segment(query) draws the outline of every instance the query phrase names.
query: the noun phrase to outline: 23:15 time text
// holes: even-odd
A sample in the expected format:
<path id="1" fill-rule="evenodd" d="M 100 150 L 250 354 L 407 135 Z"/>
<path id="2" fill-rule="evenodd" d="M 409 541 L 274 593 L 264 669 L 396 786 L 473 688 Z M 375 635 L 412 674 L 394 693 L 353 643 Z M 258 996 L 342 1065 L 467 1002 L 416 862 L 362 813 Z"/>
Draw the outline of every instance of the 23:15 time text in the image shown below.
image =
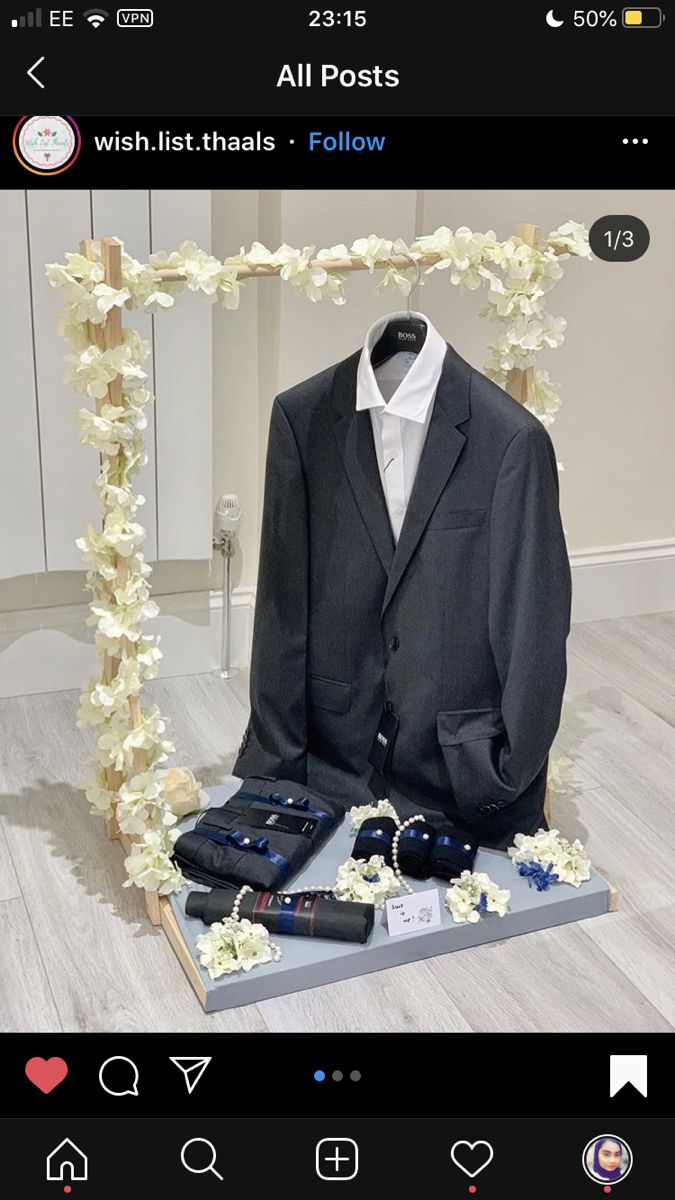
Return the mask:
<path id="1" fill-rule="evenodd" d="M 341 12 L 330 10 L 312 10 L 309 14 L 309 27 L 331 27 L 344 25 L 352 27 L 364 27 L 367 22 L 366 10 L 346 10 Z"/>

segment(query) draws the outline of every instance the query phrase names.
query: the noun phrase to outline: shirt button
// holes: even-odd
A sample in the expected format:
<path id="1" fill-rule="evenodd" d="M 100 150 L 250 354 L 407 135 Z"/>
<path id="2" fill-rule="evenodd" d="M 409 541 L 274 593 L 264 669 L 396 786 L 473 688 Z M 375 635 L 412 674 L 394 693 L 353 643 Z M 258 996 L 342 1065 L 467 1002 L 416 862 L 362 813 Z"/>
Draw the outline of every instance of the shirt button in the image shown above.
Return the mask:
<path id="1" fill-rule="evenodd" d="M 389 646 L 390 650 L 395 651 L 399 649 L 400 643 L 398 636 L 395 636 L 390 639 Z"/>
<path id="2" fill-rule="evenodd" d="M 394 509 L 394 513 L 396 516 L 400 516 L 404 515 L 405 510 L 403 507 L 399 506 Z"/>

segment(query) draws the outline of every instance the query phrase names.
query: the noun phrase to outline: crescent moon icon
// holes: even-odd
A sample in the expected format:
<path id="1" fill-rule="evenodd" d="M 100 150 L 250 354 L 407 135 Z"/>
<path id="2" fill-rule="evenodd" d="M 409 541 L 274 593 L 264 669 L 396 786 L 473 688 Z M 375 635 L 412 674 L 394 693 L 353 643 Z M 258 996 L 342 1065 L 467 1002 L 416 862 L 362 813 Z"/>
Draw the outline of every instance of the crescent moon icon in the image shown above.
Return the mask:
<path id="1" fill-rule="evenodd" d="M 556 19 L 556 18 L 552 9 L 547 12 L 546 17 L 546 21 L 549 26 L 556 28 L 562 26 L 565 21 Z"/>

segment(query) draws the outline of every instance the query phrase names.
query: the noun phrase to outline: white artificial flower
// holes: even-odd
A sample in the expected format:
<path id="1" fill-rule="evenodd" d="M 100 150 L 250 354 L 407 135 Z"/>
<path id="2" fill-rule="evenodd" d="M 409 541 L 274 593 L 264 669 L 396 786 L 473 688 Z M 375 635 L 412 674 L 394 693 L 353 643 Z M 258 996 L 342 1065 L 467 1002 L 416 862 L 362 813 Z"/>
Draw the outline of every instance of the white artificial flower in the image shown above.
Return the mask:
<path id="1" fill-rule="evenodd" d="M 276 265 L 275 254 L 258 241 L 254 241 L 248 253 L 242 246 L 239 259 L 229 258 L 225 260 L 225 265 L 232 264 L 240 261 L 252 266 L 258 266 L 262 265 L 269 266 Z"/>
<path id="2" fill-rule="evenodd" d="M 76 415 L 80 425 L 80 439 L 82 443 L 92 445 L 102 454 L 115 456 L 123 445 L 133 442 L 138 432 L 146 429 L 147 421 L 142 411 L 126 405 L 115 405 L 106 403 L 101 406 L 100 411 L 95 411 L 85 408 L 78 410 Z"/>
<path id="3" fill-rule="evenodd" d="M 141 724 L 137 727 L 130 727 L 128 720 L 123 714 L 113 713 L 106 727 L 106 731 L 99 736 L 97 746 L 100 764 L 104 766 L 112 765 L 119 771 L 123 771 L 128 774 L 134 768 L 134 750 L 142 750 L 146 751 L 146 762 L 148 767 L 158 765 L 166 760 L 169 754 L 175 751 L 173 743 L 162 737 L 167 725 L 155 705 L 151 709 L 141 709 Z"/>
<path id="4" fill-rule="evenodd" d="M 136 552 L 145 541 L 145 530 L 139 523 L 128 520 L 125 512 L 113 509 L 106 514 L 102 534 L 103 541 L 122 557 L 127 558 Z"/>
<path id="5" fill-rule="evenodd" d="M 524 406 L 539 419 L 545 428 L 549 428 L 553 423 L 561 402 L 548 372 L 544 371 L 535 371 L 532 385 L 529 390 L 527 400 Z"/>
<path id="6" fill-rule="evenodd" d="M 590 258 L 591 252 L 588 237 L 588 232 L 585 225 L 572 221 L 568 221 L 549 234 L 548 241 L 549 245 L 562 248 L 570 254 Z"/>
<path id="7" fill-rule="evenodd" d="M 100 573 L 107 572 L 104 577 L 111 578 L 116 575 L 117 569 L 114 559 L 114 551 L 111 545 L 106 541 L 102 532 L 95 529 L 92 525 L 87 525 L 85 535 L 76 539 L 76 546 L 81 550 L 84 561 L 91 562 Z"/>
<path id="8" fill-rule="evenodd" d="M 167 309 L 171 307 L 175 304 L 175 299 L 173 295 L 166 291 L 156 288 L 145 297 L 143 304 L 145 312 L 152 315 L 162 309 Z"/>
<path id="9" fill-rule="evenodd" d="M 550 865 L 559 882 L 570 884 L 575 887 L 590 879 L 591 867 L 590 861 L 583 845 L 578 839 L 571 843 L 561 835 L 557 829 L 546 830 L 540 829 L 533 835 L 516 834 L 513 847 L 509 848 L 508 853 L 515 866 L 524 863 L 538 863 L 545 871 Z"/>
<path id="10" fill-rule="evenodd" d="M 349 257 L 349 251 L 347 247 L 343 242 L 330 247 L 321 249 L 316 255 L 317 261 L 340 261 Z"/>
<path id="11" fill-rule="evenodd" d="M 84 686 L 80 699 L 80 705 L 77 721 L 78 726 L 103 724 L 112 713 L 124 710 L 128 717 L 127 703 L 130 696 L 138 695 L 141 689 L 141 667 L 133 657 L 120 660 L 115 677 L 108 683 L 94 677 L 90 678 Z"/>
<path id="12" fill-rule="evenodd" d="M 131 298 L 131 294 L 128 288 L 124 287 L 120 289 L 116 289 L 105 283 L 99 283 L 93 289 L 91 294 L 95 299 L 95 305 L 98 313 L 102 315 L 104 319 L 113 307 L 122 308 Z"/>
<path id="13" fill-rule="evenodd" d="M 90 605 L 91 616 L 87 618 L 87 624 L 96 625 L 100 633 L 107 639 L 126 639 L 132 643 L 138 641 L 141 636 L 142 626 L 147 620 L 155 618 L 159 613 L 158 605 L 152 600 L 145 601 L 139 600 L 126 605 L 122 604 L 106 604 L 100 601 L 95 601 Z"/>
<path id="14" fill-rule="evenodd" d="M 171 859 L 171 854 L 178 831 L 172 830 L 146 830 L 142 836 L 142 840 L 132 843 L 130 855 L 125 859 L 125 868 L 129 877 L 122 886 L 126 887 L 134 885 L 147 891 L 157 892 L 161 895 L 179 892 L 186 884 L 185 878 Z"/>
<path id="15" fill-rule="evenodd" d="M 464 870 L 458 879 L 453 880 L 446 892 L 445 905 L 456 923 L 475 923 L 480 920 L 484 912 L 495 913 L 501 918 L 507 913 L 510 896 L 510 891 L 499 887 L 486 873 Z"/>
<path id="16" fill-rule="evenodd" d="M 220 273 L 218 284 L 218 291 L 224 308 L 231 311 L 237 310 L 239 306 L 242 283 L 235 272 L 223 268 Z"/>
<path id="17" fill-rule="evenodd" d="M 185 275 L 188 289 L 201 292 L 205 297 L 213 302 L 217 297 L 217 291 L 223 268 L 221 262 L 213 256 L 198 248 L 194 241 L 185 241 L 179 246 L 178 255 L 178 262 L 179 268 Z"/>
<path id="18" fill-rule="evenodd" d="M 203 810 L 209 806 L 209 797 L 195 777 L 192 771 L 186 768 L 174 768 L 162 771 L 164 790 L 163 799 L 166 807 L 175 818 L 182 818 L 194 812 Z"/>
<path id="19" fill-rule="evenodd" d="M 104 351 L 93 345 L 89 346 L 79 354 L 65 355 L 66 371 L 63 382 L 72 382 L 77 391 L 97 399 L 102 399 L 107 393 L 109 384 L 120 374 L 125 378 L 136 378 L 144 380 L 147 376 L 135 358 L 134 351 L 131 345 L 123 344 Z"/>
<path id="20" fill-rule="evenodd" d="M 393 248 L 393 241 L 382 238 L 375 234 L 371 234 L 367 237 L 356 239 L 348 251 L 350 257 L 362 260 L 372 274 L 378 263 L 384 262 L 391 257 Z"/>
<path id="21" fill-rule="evenodd" d="M 351 822 L 351 831 L 353 834 L 357 833 L 363 822 L 367 819 L 378 817 L 389 817 L 395 820 L 398 825 L 399 819 L 393 806 L 388 799 L 382 799 L 373 804 L 367 804 L 359 806 L 353 806 L 349 811 L 349 815 Z"/>
<path id="22" fill-rule="evenodd" d="M 169 827 L 175 825 L 177 818 L 165 802 L 164 784 L 165 770 L 147 770 L 122 783 L 119 790 L 115 813 L 116 819 L 122 832 L 129 835 L 143 834 L 149 823 L 158 824 Z"/>
<path id="23" fill-rule="evenodd" d="M 91 805 L 91 811 L 107 820 L 114 816 L 114 806 L 117 800 L 118 793 L 107 788 L 104 770 L 100 769 L 96 772 L 96 777 L 85 785 L 85 793 Z"/>
<path id="24" fill-rule="evenodd" d="M 399 894 L 399 882 L 393 870 L 386 865 L 384 858 L 380 855 L 374 855 L 367 861 L 350 858 L 338 869 L 334 891 L 338 899 L 372 904 L 377 908 L 382 908 L 386 900 Z"/>
<path id="25" fill-rule="evenodd" d="M 383 274 L 375 289 L 377 295 L 389 288 L 397 289 L 407 298 L 418 283 L 417 269 L 413 266 L 403 268 L 391 265 Z M 424 281 L 420 279 L 418 285 L 422 285 Z"/>
<path id="26" fill-rule="evenodd" d="M 145 635 L 136 642 L 136 661 L 141 669 L 145 680 L 154 679 L 158 672 L 158 665 L 163 656 L 157 644 L 161 638 L 158 634 L 151 638 Z"/>
<path id="27" fill-rule="evenodd" d="M 209 932 L 198 936 L 196 942 L 201 964 L 206 968 L 212 980 L 239 971 L 248 972 L 257 965 L 279 961 L 282 955 L 281 949 L 270 942 L 268 930 L 262 924 L 255 924 L 246 919 L 237 920 L 228 917 L 211 925 Z"/>

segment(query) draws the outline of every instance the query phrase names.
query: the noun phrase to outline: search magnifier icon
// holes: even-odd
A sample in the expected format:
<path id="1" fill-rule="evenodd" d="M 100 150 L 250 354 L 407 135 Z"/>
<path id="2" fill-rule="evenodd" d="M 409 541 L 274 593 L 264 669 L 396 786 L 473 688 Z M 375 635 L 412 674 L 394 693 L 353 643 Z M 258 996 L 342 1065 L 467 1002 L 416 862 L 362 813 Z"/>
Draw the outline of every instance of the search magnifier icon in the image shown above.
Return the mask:
<path id="1" fill-rule="evenodd" d="M 184 1144 L 181 1151 L 181 1161 L 186 1171 L 195 1174 L 213 1173 L 222 1183 L 223 1177 L 216 1169 L 216 1149 L 211 1142 L 203 1138 L 193 1138 Z M 198 1150 L 194 1155 L 189 1148 L 196 1146 L 206 1146 L 210 1152 L 210 1160 L 204 1165 L 199 1165 L 204 1153 Z M 186 1152 L 190 1152 L 192 1163 L 187 1161 Z"/>

